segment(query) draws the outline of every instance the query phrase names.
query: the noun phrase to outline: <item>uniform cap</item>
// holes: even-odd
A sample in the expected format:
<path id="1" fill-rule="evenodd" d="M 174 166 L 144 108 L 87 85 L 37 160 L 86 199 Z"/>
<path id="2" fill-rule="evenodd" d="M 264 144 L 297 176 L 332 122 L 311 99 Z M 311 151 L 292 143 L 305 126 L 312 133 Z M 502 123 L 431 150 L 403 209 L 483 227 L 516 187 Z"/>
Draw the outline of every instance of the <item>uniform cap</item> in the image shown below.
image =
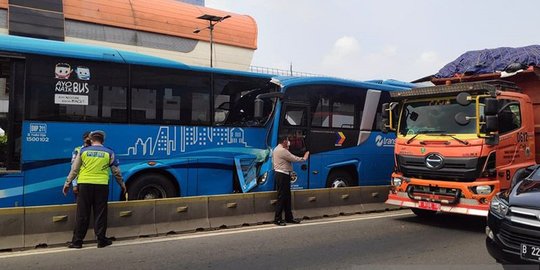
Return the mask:
<path id="1" fill-rule="evenodd" d="M 100 130 L 96 130 L 89 133 L 91 134 L 89 136 L 91 137 L 95 135 L 98 135 L 99 137 L 99 135 L 103 137 L 104 140 L 106 136 L 106 135 L 104 131 Z"/>

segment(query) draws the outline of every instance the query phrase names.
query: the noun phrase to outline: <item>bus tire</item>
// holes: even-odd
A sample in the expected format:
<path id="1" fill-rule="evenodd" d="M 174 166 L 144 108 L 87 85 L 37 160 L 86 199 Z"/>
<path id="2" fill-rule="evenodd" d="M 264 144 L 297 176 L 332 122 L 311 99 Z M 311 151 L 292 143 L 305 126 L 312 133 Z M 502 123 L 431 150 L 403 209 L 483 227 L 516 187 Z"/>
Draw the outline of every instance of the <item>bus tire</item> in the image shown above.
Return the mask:
<path id="1" fill-rule="evenodd" d="M 177 196 L 176 188 L 169 178 L 161 174 L 157 173 L 148 173 L 137 176 L 132 183 L 128 184 L 128 196 L 129 200 L 142 200 L 151 199 L 168 198 Z"/>
<path id="2" fill-rule="evenodd" d="M 333 170 L 329 175 L 327 179 L 327 187 L 329 188 L 333 188 L 348 187 L 352 186 L 353 180 L 353 176 L 348 172 L 344 170 Z"/>
<path id="3" fill-rule="evenodd" d="M 422 209 L 416 208 L 410 208 L 413 213 L 417 216 L 423 218 L 430 218 L 436 215 L 437 212 L 435 211 Z"/>

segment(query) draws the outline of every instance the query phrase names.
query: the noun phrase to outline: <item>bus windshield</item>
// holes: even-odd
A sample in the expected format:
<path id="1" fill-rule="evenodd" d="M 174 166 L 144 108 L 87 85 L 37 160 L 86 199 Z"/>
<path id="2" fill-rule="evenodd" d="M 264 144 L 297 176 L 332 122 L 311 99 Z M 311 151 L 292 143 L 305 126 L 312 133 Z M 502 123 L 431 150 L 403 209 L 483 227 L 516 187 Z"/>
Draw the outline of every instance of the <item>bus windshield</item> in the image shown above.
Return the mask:
<path id="1" fill-rule="evenodd" d="M 399 134 L 404 136 L 425 133 L 465 134 L 469 134 L 476 133 L 476 127 L 474 119 L 463 125 L 458 124 L 454 119 L 456 114 L 461 112 L 465 113 L 468 117 L 475 117 L 475 103 L 464 106 L 457 103 L 455 99 L 445 99 L 439 100 L 425 101 L 406 103 L 403 108 L 400 121 Z"/>

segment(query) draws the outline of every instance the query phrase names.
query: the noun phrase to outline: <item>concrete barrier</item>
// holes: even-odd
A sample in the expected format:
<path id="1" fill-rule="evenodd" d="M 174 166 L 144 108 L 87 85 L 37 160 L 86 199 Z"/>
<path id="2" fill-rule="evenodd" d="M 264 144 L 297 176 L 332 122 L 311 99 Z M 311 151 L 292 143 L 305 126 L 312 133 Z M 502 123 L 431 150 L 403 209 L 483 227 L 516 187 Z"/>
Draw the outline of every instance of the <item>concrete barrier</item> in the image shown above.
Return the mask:
<path id="1" fill-rule="evenodd" d="M 158 200 L 156 201 L 155 218 L 156 229 L 158 234 L 164 234 L 172 232 L 179 232 L 195 230 L 199 228 L 210 228 L 210 223 L 208 217 L 208 197 L 188 197 L 184 198 L 175 198 Z"/>
<path id="2" fill-rule="evenodd" d="M 157 235 L 157 232 L 155 224 L 155 204 L 156 200 L 142 200 L 140 201 L 118 202 L 109 203 L 108 214 L 108 226 L 107 235 L 110 237 L 123 238 L 128 237 L 151 236 Z"/>
<path id="3" fill-rule="evenodd" d="M 364 212 L 371 211 L 383 211 L 389 209 L 397 209 L 400 207 L 395 207 L 388 205 L 384 204 L 388 197 L 390 186 L 364 186 L 366 187 L 361 187 L 360 191 L 362 199 L 362 207 Z"/>
<path id="4" fill-rule="evenodd" d="M 75 227 L 76 209 L 76 205 L 59 205 L 55 206 L 49 206 L 29 207 L 25 208 L 24 219 L 24 247 L 35 247 L 39 245 L 50 245 L 63 244 L 71 241 L 74 227 Z M 87 239 L 93 239 L 92 234 L 91 233 L 87 235 Z"/>
<path id="5" fill-rule="evenodd" d="M 211 228 L 218 228 L 224 226 L 238 226 L 246 224 L 252 224 L 257 223 L 254 213 L 254 193 L 248 193 L 246 194 L 222 195 L 208 197 L 208 216 Z"/>
<path id="6" fill-rule="evenodd" d="M 330 189 L 315 189 L 311 190 L 295 190 L 292 195 L 293 207 L 293 213 L 296 218 L 310 218 L 327 216 L 330 206 Z"/>
<path id="7" fill-rule="evenodd" d="M 340 214 L 349 214 L 358 213 L 363 211 L 363 200 L 361 191 L 364 187 L 352 187 L 348 188 L 335 188 L 330 190 L 330 207 L 328 210 L 329 214 L 339 215 Z"/>
<path id="8" fill-rule="evenodd" d="M 275 211 L 275 207 L 277 200 L 277 192 L 259 192 L 254 194 L 254 216 L 255 220 L 259 223 L 272 222 L 274 218 Z"/>
<path id="9" fill-rule="evenodd" d="M 0 250 L 6 249 L 19 248 L 24 247 L 24 213 L 25 209 L 21 207 L 13 208 L 0 209 Z"/>
<path id="10" fill-rule="evenodd" d="M 172 232 L 191 231 L 200 228 L 218 228 L 224 226 L 239 226 L 273 221 L 277 192 L 254 193 L 212 196 L 206 197 L 192 197 L 155 200 L 120 202 L 109 203 L 108 224 L 108 236 L 119 238 L 150 236 Z M 70 241 L 75 223 L 76 205 L 49 206 L 0 209 L 0 250 L 24 247 L 32 248 L 42 244 L 51 245 L 62 244 Z M 309 218 L 395 209 L 400 208 L 384 204 L 389 192 L 389 186 L 356 187 L 332 189 L 298 190 L 292 191 L 292 200 L 294 216 L 300 218 Z M 91 220 L 86 240 L 94 240 Z"/>

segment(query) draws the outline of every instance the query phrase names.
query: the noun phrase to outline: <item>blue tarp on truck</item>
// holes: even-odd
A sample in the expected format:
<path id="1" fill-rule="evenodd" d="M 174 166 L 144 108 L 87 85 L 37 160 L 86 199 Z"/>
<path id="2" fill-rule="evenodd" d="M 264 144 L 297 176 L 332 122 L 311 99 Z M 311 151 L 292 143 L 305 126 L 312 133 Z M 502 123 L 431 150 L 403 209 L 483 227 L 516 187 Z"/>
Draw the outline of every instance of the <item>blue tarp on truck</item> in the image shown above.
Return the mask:
<path id="1" fill-rule="evenodd" d="M 529 46 L 516 48 L 506 47 L 473 51 L 466 52 L 455 60 L 444 66 L 438 73 L 433 76 L 436 78 L 446 78 L 453 77 L 457 75 L 469 75 L 482 74 L 506 71 L 507 72 L 512 72 L 532 66 L 540 66 L 540 45 L 533 45 Z"/>

